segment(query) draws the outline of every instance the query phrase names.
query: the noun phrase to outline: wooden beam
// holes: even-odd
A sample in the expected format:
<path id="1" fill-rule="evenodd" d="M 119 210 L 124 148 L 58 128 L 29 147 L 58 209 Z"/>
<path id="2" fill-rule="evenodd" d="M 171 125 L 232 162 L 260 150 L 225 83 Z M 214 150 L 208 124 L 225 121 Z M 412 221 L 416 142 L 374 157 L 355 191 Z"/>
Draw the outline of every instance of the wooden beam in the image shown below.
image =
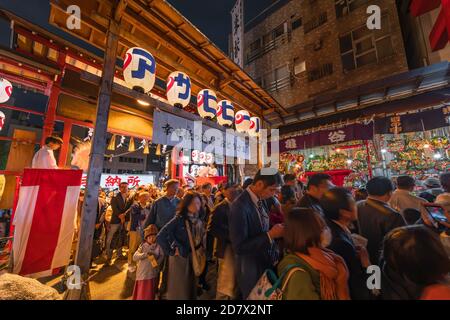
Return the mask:
<path id="1" fill-rule="evenodd" d="M 203 52 L 202 57 L 204 57 L 208 60 L 202 63 L 211 63 L 210 67 L 214 68 L 216 72 L 225 73 L 225 77 L 229 77 L 234 76 L 219 63 L 220 58 L 217 60 L 211 56 L 211 54 L 203 49 L 200 45 L 196 43 L 188 37 L 187 37 L 182 33 L 177 30 L 176 26 L 169 25 L 167 20 L 161 18 L 158 13 L 159 13 L 154 7 L 149 10 L 155 13 L 151 17 L 155 18 L 161 23 L 171 29 L 171 30 L 177 37 L 191 45 L 194 50 L 190 52 L 190 58 L 197 62 L 201 64 L 201 62 L 198 62 L 198 56 L 193 54 L 196 52 Z M 130 10 L 125 11 L 132 16 L 132 12 L 131 8 L 135 8 L 142 13 L 140 15 L 149 16 L 149 12 L 142 4 L 137 2 L 134 0 L 130 0 L 129 3 Z M 246 95 L 248 100 L 252 101 L 252 103 L 258 106 L 262 104 L 266 105 L 267 103 L 259 97 L 256 93 L 252 91 L 248 91 Z M 241 69 L 233 71 L 236 72 L 241 72 Z M 249 98 L 247 96 L 253 96 L 253 99 Z M 239 78 L 240 82 L 244 79 Z M 181 54 L 186 55 L 182 51 Z M 253 101 L 252 100 L 256 98 L 256 101 Z M 240 93 L 242 94 L 242 90 Z"/>
<path id="2" fill-rule="evenodd" d="M 150 96 L 128 88 L 118 84 L 114 82 L 113 87 L 113 92 L 127 97 L 133 99 L 148 102 L 153 109 L 159 109 L 163 111 L 174 115 L 179 116 L 192 121 L 201 121 L 210 127 L 223 131 L 227 130 L 224 127 L 219 125 L 215 122 L 201 118 L 198 114 L 191 113 L 181 109 L 175 108 L 167 103 L 163 101 L 154 98 Z M 87 72 L 82 72 L 80 79 L 94 85 L 99 85 L 101 79 L 97 76 Z"/>
<path id="3" fill-rule="evenodd" d="M 104 152 L 106 148 L 107 126 L 111 102 L 118 44 L 118 31 L 119 27 L 117 21 L 111 20 L 107 35 L 107 44 L 105 49 L 103 69 L 100 85 L 97 109 L 96 122 L 92 142 L 89 166 L 87 178 L 86 194 L 84 199 L 81 218 L 81 222 L 75 264 L 80 267 L 83 281 L 87 281 L 91 262 L 92 245 L 98 206 L 98 193 L 104 160 Z M 84 283 L 81 290 L 74 290 L 68 294 L 68 299 L 84 299 L 89 298 L 89 286 Z"/>
<path id="4" fill-rule="evenodd" d="M 270 108 L 272 109 L 265 110 L 263 111 L 263 115 L 268 115 L 275 112 L 276 109 L 274 108 Z"/>
<path id="5" fill-rule="evenodd" d="M 125 9 L 127 6 L 127 0 L 120 0 L 120 1 L 117 6 L 114 14 L 114 18 L 116 22 L 120 22 L 122 18 L 123 13 Z"/>
<path id="6" fill-rule="evenodd" d="M 151 30 L 149 36 L 158 40 L 166 47 L 170 50 L 176 51 L 180 56 L 190 58 L 188 60 L 198 64 L 198 67 L 218 80 L 224 73 L 241 81 L 242 79 L 225 70 L 226 66 L 220 66 L 218 60 L 211 58 L 209 53 L 202 55 L 203 59 L 206 58 L 210 64 L 209 66 L 203 61 L 199 61 L 195 54 L 196 50 L 192 53 L 186 52 L 186 48 L 180 49 L 181 42 L 177 40 L 173 40 L 171 36 L 161 36 L 161 30 L 156 30 L 158 23 L 149 23 L 147 20 L 141 19 L 145 16 L 150 18 L 154 15 L 148 11 L 150 9 L 139 4 L 140 11 L 138 16 L 131 8 L 136 2 L 128 0 L 128 6 L 124 10 L 123 19 L 127 20 L 133 25 L 148 34 Z M 237 82 L 231 84 L 230 89 L 242 97 L 239 104 L 235 99 L 234 93 L 224 93 L 225 98 L 229 100 L 233 95 L 236 106 L 242 105 L 241 109 L 248 109 L 252 112 L 258 114 L 261 112 L 261 105 L 268 105 L 267 100 L 262 99 L 256 91 L 247 89 L 241 84 Z M 83 19 L 87 25 L 94 25 L 98 30 L 100 26 L 105 28 L 106 20 L 99 17 L 98 14 L 92 14 L 90 18 Z M 186 72 L 170 59 L 172 58 L 167 57 L 166 64 L 182 71 Z M 203 51 L 197 44 L 187 37 L 182 35 L 186 45 L 190 43 L 194 43 L 196 49 Z M 180 36 L 176 29 L 169 25 L 172 30 L 172 34 L 179 38 Z M 122 43 L 127 42 L 121 40 L 127 40 L 129 45 L 130 37 L 124 37 L 122 32 L 120 42 Z M 198 76 L 196 80 L 195 73 L 191 80 L 203 83 L 204 75 L 201 80 Z M 210 71 L 213 69 L 222 72 L 220 76 Z M 98 0 L 105 4 L 109 1 L 102 0 Z M 167 26 L 167 22 L 162 22 Z M 129 36 L 131 33 L 125 34 Z M 211 88 L 216 90 L 219 88 Z M 130 21 L 129 17 L 133 18 Z M 241 72 L 240 68 L 238 71 Z"/>

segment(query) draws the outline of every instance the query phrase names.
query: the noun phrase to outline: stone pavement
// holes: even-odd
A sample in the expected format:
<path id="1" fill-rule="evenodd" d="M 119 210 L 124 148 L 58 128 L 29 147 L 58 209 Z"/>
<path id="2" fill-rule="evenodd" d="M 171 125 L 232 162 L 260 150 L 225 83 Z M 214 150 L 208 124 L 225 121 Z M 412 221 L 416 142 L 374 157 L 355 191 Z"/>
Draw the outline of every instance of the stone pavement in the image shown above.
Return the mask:
<path id="1" fill-rule="evenodd" d="M 92 300 L 130 300 L 132 297 L 135 277 L 134 273 L 128 273 L 127 259 L 115 259 L 113 264 L 110 267 L 104 264 L 105 260 L 103 257 L 99 257 L 95 262 L 97 266 L 91 270 L 90 275 L 89 287 Z M 207 282 L 210 286 L 210 290 L 204 292 L 199 298 L 201 300 L 210 300 L 214 299 L 215 295 L 216 264 L 214 263 L 209 265 L 207 277 L 206 278 Z M 38 279 L 39 281 L 51 286 L 62 293 L 64 289 L 61 282 L 62 278 L 62 273 L 56 276 Z"/>

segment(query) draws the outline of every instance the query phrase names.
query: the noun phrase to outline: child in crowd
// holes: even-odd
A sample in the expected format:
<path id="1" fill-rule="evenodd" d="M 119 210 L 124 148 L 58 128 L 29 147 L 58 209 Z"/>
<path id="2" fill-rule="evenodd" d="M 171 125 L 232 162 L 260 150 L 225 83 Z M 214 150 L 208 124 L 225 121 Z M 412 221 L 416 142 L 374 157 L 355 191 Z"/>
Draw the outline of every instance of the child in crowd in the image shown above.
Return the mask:
<path id="1" fill-rule="evenodd" d="M 156 236 L 158 232 L 156 225 L 149 225 L 144 231 L 144 241 L 133 255 L 133 260 L 137 262 L 136 280 L 133 293 L 133 300 L 154 300 L 156 295 L 158 275 L 163 261 L 163 251 L 160 246 L 156 242 Z"/>

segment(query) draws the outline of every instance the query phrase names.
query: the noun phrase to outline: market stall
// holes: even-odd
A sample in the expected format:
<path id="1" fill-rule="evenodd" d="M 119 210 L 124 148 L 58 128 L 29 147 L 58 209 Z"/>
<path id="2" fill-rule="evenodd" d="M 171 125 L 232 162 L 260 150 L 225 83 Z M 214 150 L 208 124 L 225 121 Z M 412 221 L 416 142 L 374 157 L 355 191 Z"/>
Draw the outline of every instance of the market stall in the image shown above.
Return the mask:
<path id="1" fill-rule="evenodd" d="M 420 181 L 430 177 L 436 177 L 441 173 L 450 170 L 450 129 L 449 124 L 450 106 L 431 108 L 424 110 L 355 121 L 351 124 L 336 124 L 313 129 L 282 137 L 280 145 L 280 170 L 285 173 L 294 173 L 300 181 L 318 172 L 324 172 L 332 176 L 333 181 L 336 185 L 356 188 L 364 185 L 373 176 L 385 176 L 394 178 L 399 175 L 410 175 Z"/>
<path id="2" fill-rule="evenodd" d="M 294 173 L 298 179 L 304 181 L 310 176 L 316 173 L 320 172 L 329 174 L 332 178 L 334 184 L 339 186 L 358 187 L 366 182 L 373 174 L 373 167 L 376 163 L 376 153 L 371 139 L 373 138 L 373 123 L 356 123 L 347 125 L 328 126 L 327 128 L 318 128 L 299 133 L 294 136 L 287 137 L 281 141 L 280 148 L 281 153 L 280 158 L 280 170 L 284 173 Z"/>
<path id="3" fill-rule="evenodd" d="M 377 123 L 377 133 L 375 137 L 379 144 L 382 157 L 382 167 L 384 168 L 386 175 L 393 177 L 406 174 L 414 177 L 418 180 L 424 180 L 429 177 L 436 177 L 441 173 L 450 170 L 449 137 L 450 137 L 449 118 L 449 108 L 445 107 L 418 113 L 392 116 Z"/>

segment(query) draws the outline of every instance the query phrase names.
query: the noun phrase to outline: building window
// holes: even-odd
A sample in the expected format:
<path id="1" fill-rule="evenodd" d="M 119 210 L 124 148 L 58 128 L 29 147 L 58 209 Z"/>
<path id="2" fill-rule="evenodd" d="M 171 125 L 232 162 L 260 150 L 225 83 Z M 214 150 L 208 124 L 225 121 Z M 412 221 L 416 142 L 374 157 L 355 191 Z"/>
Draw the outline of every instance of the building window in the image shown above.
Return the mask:
<path id="1" fill-rule="evenodd" d="M 324 12 L 320 14 L 320 15 L 313 18 L 304 24 L 304 33 L 306 34 L 319 27 L 327 22 L 327 12 Z"/>
<path id="2" fill-rule="evenodd" d="M 365 25 L 349 33 L 345 34 L 339 38 L 339 42 L 342 62 L 344 71 L 345 72 L 370 64 L 380 62 L 385 58 L 393 55 L 394 53 L 391 38 L 389 20 L 387 15 L 382 16 L 382 29 L 373 31 L 368 29 Z"/>
<path id="3" fill-rule="evenodd" d="M 294 30 L 302 26 L 302 18 L 298 18 L 296 19 L 293 21 L 292 21 L 291 25 L 291 29 Z"/>
<path id="4" fill-rule="evenodd" d="M 368 0 L 335 0 L 335 3 L 336 17 L 339 18 L 343 17 L 347 15 L 351 12 L 364 5 L 367 4 Z"/>
<path id="5" fill-rule="evenodd" d="M 119 157 L 119 162 L 131 163 L 135 163 L 142 164 L 144 163 L 144 159 L 142 158 L 125 157 Z"/>
<path id="6" fill-rule="evenodd" d="M 318 80 L 332 74 L 333 72 L 333 64 L 331 63 L 326 63 L 319 67 L 312 70 L 308 72 L 308 79 L 310 82 Z"/>
<path id="7" fill-rule="evenodd" d="M 257 40 L 251 43 L 249 47 L 249 53 L 250 55 L 256 53 L 254 52 L 258 52 L 261 48 L 261 39 L 257 39 Z"/>
<path id="8" fill-rule="evenodd" d="M 303 73 L 305 70 L 306 72 L 306 63 L 303 59 L 303 61 L 299 58 L 295 58 L 294 61 L 294 75 L 297 75 Z"/>
<path id="9" fill-rule="evenodd" d="M 271 31 L 260 38 L 252 42 L 249 46 L 246 57 L 246 63 L 248 64 L 262 56 L 268 52 L 280 46 L 285 43 L 289 40 L 289 36 L 287 28 L 287 22 L 284 22 Z"/>
<path id="10" fill-rule="evenodd" d="M 265 75 L 262 79 L 262 87 L 269 92 L 276 92 L 286 88 L 290 87 L 292 83 L 291 73 L 289 69 L 289 65 L 284 65 L 277 68 Z"/>

